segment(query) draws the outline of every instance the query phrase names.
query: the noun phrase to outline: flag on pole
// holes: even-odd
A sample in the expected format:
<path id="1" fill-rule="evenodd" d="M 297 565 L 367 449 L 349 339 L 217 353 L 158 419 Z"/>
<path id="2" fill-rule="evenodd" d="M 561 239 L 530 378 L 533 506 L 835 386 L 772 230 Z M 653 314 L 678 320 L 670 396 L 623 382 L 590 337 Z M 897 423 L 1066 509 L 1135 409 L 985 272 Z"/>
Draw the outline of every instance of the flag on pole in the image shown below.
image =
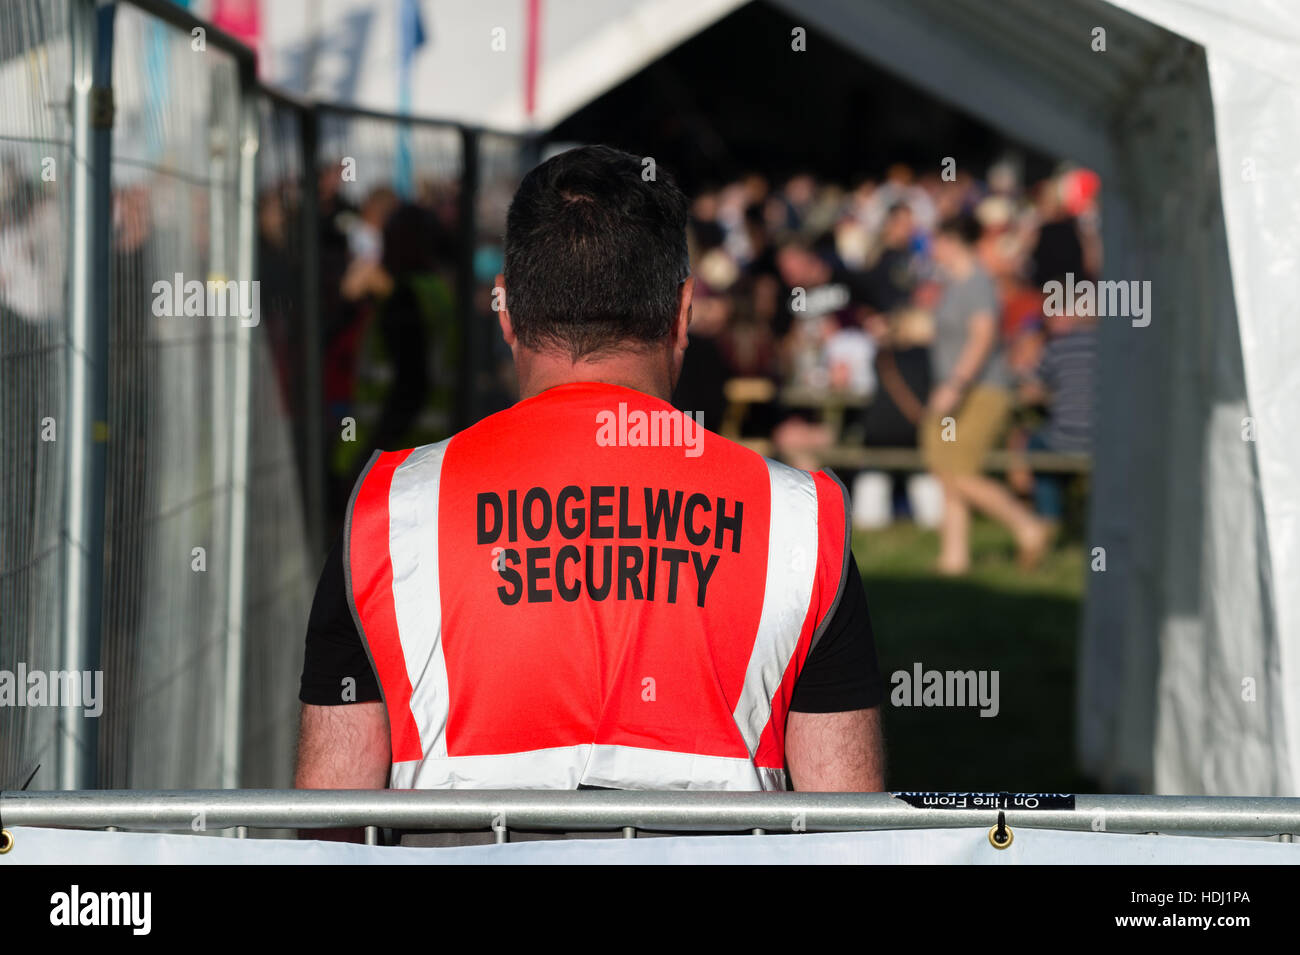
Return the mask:
<path id="1" fill-rule="evenodd" d="M 418 0 L 401 0 L 399 12 L 399 39 L 400 47 L 399 70 L 399 113 L 409 115 L 411 107 L 411 74 L 416 52 L 425 44 L 427 38 L 423 23 Z M 401 125 L 398 130 L 394 184 L 395 192 L 404 199 L 411 199 L 414 195 L 413 169 L 409 125 Z"/>

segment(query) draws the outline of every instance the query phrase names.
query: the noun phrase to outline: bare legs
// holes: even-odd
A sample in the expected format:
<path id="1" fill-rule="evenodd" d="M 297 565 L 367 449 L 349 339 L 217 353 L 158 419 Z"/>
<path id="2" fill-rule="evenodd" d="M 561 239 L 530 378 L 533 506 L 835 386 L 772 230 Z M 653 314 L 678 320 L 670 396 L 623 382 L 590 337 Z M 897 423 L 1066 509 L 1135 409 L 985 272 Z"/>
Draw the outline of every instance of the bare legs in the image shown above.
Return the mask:
<path id="1" fill-rule="evenodd" d="M 962 575 L 969 569 L 970 557 L 969 532 L 971 506 L 975 507 L 1008 528 L 1016 540 L 1021 565 L 1026 568 L 1034 566 L 1041 558 L 1050 542 L 1051 532 L 1049 525 L 1040 520 L 999 482 L 980 474 L 938 475 L 944 489 L 944 507 L 940 530 L 940 552 L 937 568 L 940 573 L 948 575 Z"/>
<path id="2" fill-rule="evenodd" d="M 952 576 L 963 575 L 969 568 L 969 535 L 970 513 L 969 505 L 961 496 L 951 476 L 938 476 L 943 489 L 943 508 L 940 526 L 940 551 L 937 568 L 941 574 Z"/>

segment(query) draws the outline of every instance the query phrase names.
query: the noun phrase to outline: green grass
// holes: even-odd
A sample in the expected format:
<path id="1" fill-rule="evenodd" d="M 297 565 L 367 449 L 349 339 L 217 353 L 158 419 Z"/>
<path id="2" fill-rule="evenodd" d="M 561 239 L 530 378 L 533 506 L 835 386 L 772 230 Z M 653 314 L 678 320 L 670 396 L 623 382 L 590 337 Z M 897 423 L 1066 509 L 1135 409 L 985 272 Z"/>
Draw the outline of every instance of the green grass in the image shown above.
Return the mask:
<path id="1" fill-rule="evenodd" d="M 972 571 L 962 579 L 940 578 L 932 570 L 938 551 L 937 534 L 906 523 L 855 535 L 854 549 L 866 590 L 885 687 L 884 722 L 888 755 L 887 786 L 893 790 L 1019 791 L 1048 792 L 1097 791 L 1074 767 L 1074 731 L 1076 648 L 1085 570 L 1083 549 L 1077 541 L 1062 544 L 1031 574 L 1017 569 L 1012 537 L 996 525 L 977 520 L 972 525 Z M 999 670 L 1000 709 L 995 717 L 980 717 L 979 708 L 893 706 L 891 674 L 920 662 L 926 670 Z"/>

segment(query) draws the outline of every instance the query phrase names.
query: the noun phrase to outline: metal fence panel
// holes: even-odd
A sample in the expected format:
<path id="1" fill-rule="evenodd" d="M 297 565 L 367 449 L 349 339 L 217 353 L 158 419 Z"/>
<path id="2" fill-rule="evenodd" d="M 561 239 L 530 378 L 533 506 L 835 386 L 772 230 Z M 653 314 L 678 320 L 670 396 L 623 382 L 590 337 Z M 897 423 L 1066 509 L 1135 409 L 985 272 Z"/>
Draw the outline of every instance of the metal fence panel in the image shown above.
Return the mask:
<path id="1" fill-rule="evenodd" d="M 0 12 L 0 348 L 0 670 L 60 670 L 85 657 L 103 671 L 102 716 L 74 750 L 95 755 L 92 785 L 131 788 L 287 785 L 291 779 L 304 626 L 324 546 L 322 464 L 331 460 L 342 500 L 371 447 L 436 441 L 510 397 L 499 380 L 490 287 L 500 263 L 505 211 L 526 160 L 521 139 L 349 109 L 309 106 L 254 88 L 250 58 L 216 31 L 196 37 L 189 12 L 154 0 L 130 0 L 98 10 L 91 0 L 12 0 Z M 382 293 L 345 299 L 342 279 L 352 264 L 370 257 L 383 265 L 426 326 L 417 353 L 428 355 L 422 405 L 398 430 L 389 419 L 395 344 L 379 326 L 395 299 Z M 33 786 L 76 785 L 58 707 L 0 707 L 0 786 L 20 785 L 37 762 L 50 766 Z M 69 88 L 92 67 L 96 23 L 112 30 L 112 103 Z M 107 378 L 107 411 L 91 402 L 73 416 L 73 369 L 97 376 Z M 111 162 L 74 161 L 76 136 L 111 124 Z M 103 501 L 103 545 L 86 550 L 69 514 Z M 93 445 L 106 471 L 80 470 L 73 450 Z M 102 262 L 107 275 L 73 270 L 74 253 Z M 75 327 L 107 335 L 95 348 L 78 349 Z M 364 433 L 349 446 L 339 426 L 352 414 Z M 70 415 L 83 441 L 59 442 Z M 88 212 L 96 183 L 106 205 Z M 106 161 L 109 138 L 93 146 Z M 378 217 L 376 207 L 409 214 Z"/>
<path id="2" fill-rule="evenodd" d="M 439 220 L 446 223 L 459 188 L 462 171 L 462 153 L 459 127 L 449 124 L 407 120 L 339 107 L 321 107 L 318 157 L 324 191 L 334 184 L 345 204 L 357 210 L 374 191 L 385 188 L 393 189 L 401 197 L 422 204 L 445 218 Z"/>
<path id="3" fill-rule="evenodd" d="M 63 578 L 61 545 L 64 493 L 67 366 L 66 343 L 68 223 L 71 217 L 72 132 L 66 104 L 71 81 L 70 6 L 66 0 L 11 0 L 0 6 L 0 149 L 0 669 L 16 676 L 21 669 L 46 672 L 60 668 Z M 59 713 L 54 707 L 0 706 L 0 785 L 21 785 L 38 763 L 43 767 L 32 786 L 52 786 Z"/>
<path id="4" fill-rule="evenodd" d="M 492 302 L 496 274 L 503 270 L 506 217 L 512 197 L 527 168 L 527 141 L 521 137 L 491 132 L 475 133 L 477 161 L 476 194 L 474 198 L 473 311 L 469 318 L 473 336 L 472 360 L 476 378 L 472 400 L 473 417 L 478 418 L 508 408 L 517 399 L 517 386 L 512 355 L 502 336 Z"/>
<path id="5" fill-rule="evenodd" d="M 463 169 L 462 132 L 453 125 L 399 120 L 362 111 L 327 107 L 318 114 L 317 164 L 320 211 L 320 319 L 324 334 L 325 435 L 330 474 L 330 507 L 337 525 L 355 479 L 373 450 L 413 446 L 443 439 L 454 430 L 462 371 L 458 270 L 467 250 L 459 219 Z M 365 278 L 381 270 L 392 286 L 385 292 Z M 417 368 L 409 359 L 411 355 L 425 356 Z"/>
<path id="6" fill-rule="evenodd" d="M 235 58 L 218 49 L 194 50 L 190 36 L 128 5 L 117 14 L 113 82 L 117 109 L 113 139 L 109 414 L 102 647 L 106 704 L 100 727 L 99 780 L 102 785 L 138 788 L 156 785 L 220 785 L 224 647 L 231 502 L 232 378 L 237 318 L 210 316 L 206 281 L 231 278 L 237 267 L 238 70 Z"/>
<path id="7" fill-rule="evenodd" d="M 251 409 L 248 488 L 245 653 L 244 657 L 241 786 L 291 785 L 297 726 L 297 690 L 302 661 L 303 635 L 320 556 L 309 551 L 307 522 L 320 518 L 303 504 L 308 497 L 302 468 L 320 467 L 307 450 L 304 435 L 319 424 L 306 397 L 304 357 L 314 353 L 305 343 L 317 330 L 305 311 L 302 277 L 307 246 L 315 237 L 306 235 L 301 207 L 311 170 L 304 164 L 302 110 L 259 97 L 260 133 L 258 156 L 258 276 L 261 292 L 261 320 L 252 337 Z"/>

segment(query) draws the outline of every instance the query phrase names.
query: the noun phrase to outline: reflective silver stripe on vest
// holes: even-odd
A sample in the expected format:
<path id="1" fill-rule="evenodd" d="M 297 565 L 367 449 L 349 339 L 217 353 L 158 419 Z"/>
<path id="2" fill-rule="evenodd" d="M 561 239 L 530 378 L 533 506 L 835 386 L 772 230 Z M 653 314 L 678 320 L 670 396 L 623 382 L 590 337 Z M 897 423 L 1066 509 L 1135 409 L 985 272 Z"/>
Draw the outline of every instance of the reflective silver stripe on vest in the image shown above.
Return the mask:
<path id="1" fill-rule="evenodd" d="M 795 651 L 811 601 L 818 557 L 817 491 L 812 475 L 767 459 L 771 488 L 771 502 L 767 574 L 757 635 L 745 675 L 741 694 L 733 715 L 751 756 L 756 754 L 764 727 L 770 718 L 772 701 Z"/>
<path id="2" fill-rule="evenodd" d="M 449 691 L 443 647 L 439 576 L 439 495 L 442 464 L 448 441 L 416 448 L 393 473 L 389 498 L 389 547 L 393 572 L 393 593 L 397 628 L 412 692 L 410 704 L 419 734 L 422 750 L 426 757 L 438 758 L 447 756 L 446 730 L 449 710 Z"/>
<path id="3" fill-rule="evenodd" d="M 756 791 L 784 788 L 784 771 L 759 769 L 747 758 L 709 756 L 609 744 L 581 744 L 514 753 L 443 758 L 427 758 L 393 764 L 392 788 L 445 789 L 502 789 L 506 788 L 571 789 L 586 785 L 623 789 Z"/>

